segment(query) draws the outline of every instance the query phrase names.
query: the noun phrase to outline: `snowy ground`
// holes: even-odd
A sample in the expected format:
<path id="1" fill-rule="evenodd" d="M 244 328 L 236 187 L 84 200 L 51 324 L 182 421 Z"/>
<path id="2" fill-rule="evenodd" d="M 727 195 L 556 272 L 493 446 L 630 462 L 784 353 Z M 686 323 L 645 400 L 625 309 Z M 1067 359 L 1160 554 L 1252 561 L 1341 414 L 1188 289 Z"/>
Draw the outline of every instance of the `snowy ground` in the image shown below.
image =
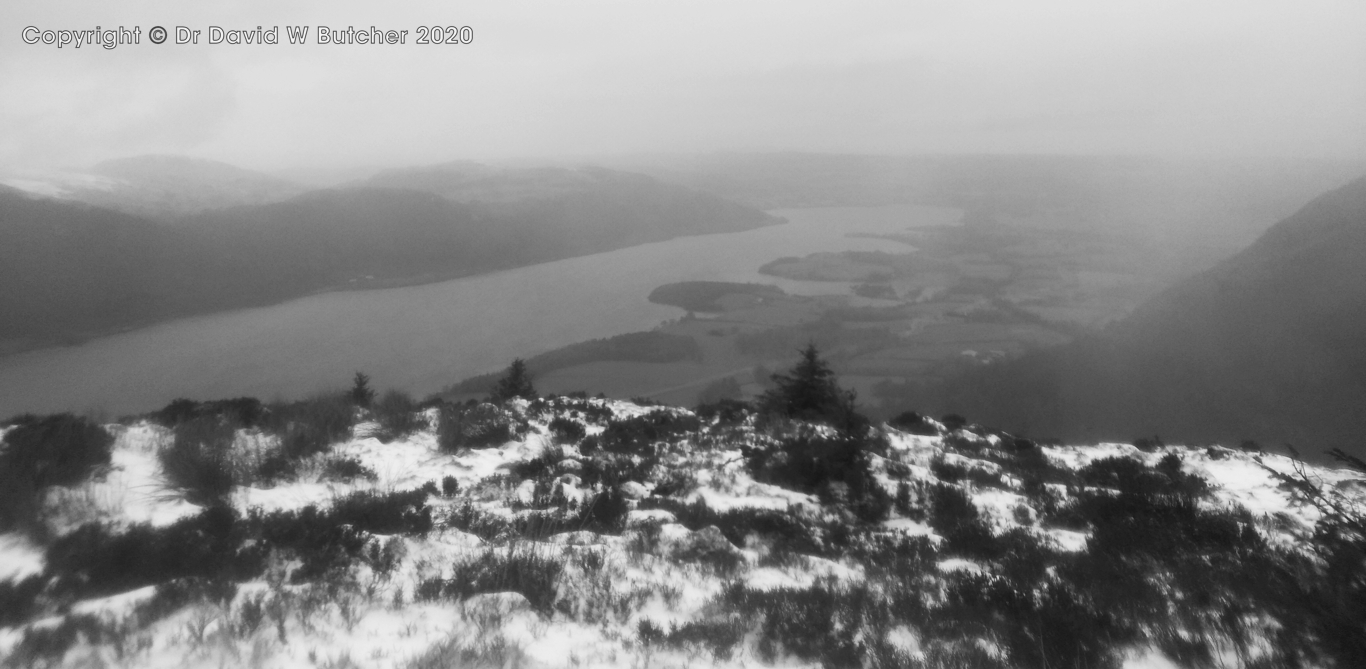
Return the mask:
<path id="1" fill-rule="evenodd" d="M 345 586 L 324 593 L 321 585 L 291 585 L 279 577 L 288 564 L 262 579 L 240 584 L 231 602 L 192 604 L 140 630 L 128 623 L 139 605 L 154 597 L 155 586 L 73 604 L 69 613 L 95 616 L 125 635 L 116 641 L 84 639 L 67 653 L 63 663 L 73 666 L 407 667 L 424 658 L 437 664 L 470 662 L 529 667 L 756 666 L 764 663 L 744 645 L 730 658 L 717 658 L 700 648 L 664 648 L 642 643 L 637 632 L 644 620 L 663 629 L 708 618 L 720 593 L 736 582 L 758 591 L 809 587 L 814 583 L 857 583 L 866 577 L 862 565 L 814 557 L 765 564 L 763 544 L 732 545 L 716 532 L 688 530 L 663 508 L 632 510 L 621 536 L 571 532 L 495 545 L 476 535 L 445 526 L 441 519 L 465 502 L 511 518 L 532 493 L 529 487 L 487 483 L 516 464 L 539 456 L 552 444 L 546 417 L 533 417 L 527 437 L 498 447 L 442 453 L 432 429 L 387 444 L 372 436 L 374 424 L 357 425 L 354 438 L 333 447 L 332 456 L 355 458 L 376 476 L 348 481 L 325 480 L 320 467 L 304 468 L 297 482 L 271 487 L 241 487 L 232 492 L 231 503 L 239 512 L 324 508 L 356 490 L 399 491 L 455 478 L 461 492 L 456 498 L 430 497 L 437 528 L 424 536 L 374 536 L 375 545 L 389 544 L 401 558 L 392 573 L 378 574 L 366 564 L 356 563 Z M 48 505 L 62 512 L 50 521 L 57 535 L 96 520 L 120 528 L 142 523 L 163 527 L 202 510 L 166 486 L 155 453 L 171 437 L 167 429 L 143 422 L 109 427 L 116 435 L 111 468 L 93 481 L 49 493 Z M 1224 450 L 1168 446 L 1150 453 L 1122 444 L 1044 448 L 1051 461 L 1074 470 L 1102 457 L 1130 456 L 1152 465 L 1171 451 L 1182 455 L 1184 470 L 1204 477 L 1214 486 L 1208 505 L 1241 506 L 1263 521 L 1268 537 L 1284 542 L 1302 541 L 1318 518 L 1317 511 L 1295 501 L 1263 467 L 1291 473 L 1291 459 Z M 760 508 L 802 518 L 819 518 L 828 513 L 814 496 L 759 482 L 746 473 L 739 450 L 673 448 L 666 463 L 689 474 L 694 486 L 677 497 L 718 512 Z M 556 593 L 554 613 L 538 610 L 519 593 L 487 593 L 456 601 L 418 601 L 419 585 L 436 577 L 451 578 L 459 566 L 491 552 L 514 552 L 559 560 L 568 565 Z M 1034 524 L 1025 499 L 1007 477 L 1004 489 L 962 484 L 996 533 L 1025 527 L 1066 552 L 1086 549 L 1087 533 Z M 911 436 L 890 429 L 886 467 L 905 466 L 910 481 L 936 481 L 930 465 L 935 459 L 992 473 L 1001 467 L 992 461 L 944 451 L 942 437 Z M 0 535 L 0 581 L 12 582 L 44 570 L 43 549 L 17 534 Z M 738 563 L 733 569 L 669 558 L 697 545 L 733 553 Z M 925 521 L 895 515 L 880 524 L 886 533 L 943 541 Z M 28 629 L 59 626 L 60 614 L 0 630 L 0 657 L 13 650 Z M 268 613 L 255 629 L 244 628 L 248 608 L 265 601 L 291 607 L 277 626 Z M 1126 668 L 1176 667 L 1154 650 L 1132 649 Z M 903 626 L 890 633 L 909 659 L 920 653 L 917 632 Z M 983 564 L 956 557 L 938 561 L 938 573 L 983 572 Z M 1358 477 L 1342 470 L 1311 468 L 1326 484 L 1347 489 Z M 608 406 L 616 417 L 640 416 L 654 409 L 613 401 Z M 645 496 L 661 481 L 635 481 L 632 496 Z M 582 494 L 568 473 L 561 494 Z M 243 449 L 268 436 L 241 433 Z M 880 477 L 890 496 L 898 493 L 894 480 Z M 782 666 L 806 666 L 779 658 Z"/>

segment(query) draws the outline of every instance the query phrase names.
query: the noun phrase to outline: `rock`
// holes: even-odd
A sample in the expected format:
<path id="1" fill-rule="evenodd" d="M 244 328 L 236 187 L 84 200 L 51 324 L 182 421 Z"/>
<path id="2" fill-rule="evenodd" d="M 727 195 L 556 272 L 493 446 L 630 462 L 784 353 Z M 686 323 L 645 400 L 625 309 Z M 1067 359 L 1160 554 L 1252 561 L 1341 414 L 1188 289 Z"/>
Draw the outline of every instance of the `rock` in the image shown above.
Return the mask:
<path id="1" fill-rule="evenodd" d="M 527 505 L 532 505 L 535 501 L 535 494 L 536 484 L 534 480 L 529 479 L 522 482 L 517 488 L 515 492 L 516 498 L 520 503 Z"/>
<path id="2" fill-rule="evenodd" d="M 737 551 L 738 549 L 729 541 L 718 527 L 713 525 L 694 532 L 689 537 L 688 544 L 691 548 L 709 551 Z"/>
<path id="3" fill-rule="evenodd" d="M 678 536 L 674 533 L 661 533 L 661 548 L 664 555 L 680 561 L 693 562 L 705 562 L 720 565 L 735 565 L 744 560 L 741 551 L 732 544 L 716 526 L 710 526 Z"/>
<path id="4" fill-rule="evenodd" d="M 559 502 L 568 502 L 576 504 L 582 504 L 590 492 L 578 487 L 579 481 L 578 477 L 571 474 L 564 474 L 555 484 L 552 491 L 552 500 Z"/>
<path id="5" fill-rule="evenodd" d="M 650 492 L 643 484 L 633 481 L 629 481 L 620 485 L 619 491 L 623 497 L 629 500 L 640 500 L 649 496 Z"/>
<path id="6" fill-rule="evenodd" d="M 525 611 L 530 613 L 534 610 L 528 599 L 519 592 L 497 592 L 473 595 L 464 600 L 460 606 L 466 615 L 486 616 L 506 616 L 512 613 Z"/>
<path id="7" fill-rule="evenodd" d="M 577 472 L 581 471 L 583 466 L 581 462 L 572 458 L 565 458 L 557 463 L 557 467 L 560 472 Z"/>

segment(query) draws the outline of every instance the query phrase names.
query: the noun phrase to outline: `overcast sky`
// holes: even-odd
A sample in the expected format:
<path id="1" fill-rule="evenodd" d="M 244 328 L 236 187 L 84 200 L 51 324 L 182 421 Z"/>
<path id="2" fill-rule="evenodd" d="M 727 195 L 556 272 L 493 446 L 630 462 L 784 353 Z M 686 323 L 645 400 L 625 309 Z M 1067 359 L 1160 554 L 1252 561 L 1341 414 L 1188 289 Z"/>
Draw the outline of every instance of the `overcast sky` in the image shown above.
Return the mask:
<path id="1" fill-rule="evenodd" d="M 0 22 L 0 167 L 78 166 L 113 157 L 152 153 L 186 154 L 262 169 L 411 164 L 460 159 L 729 150 L 792 150 L 871 153 L 982 152 L 1265 155 L 1366 159 L 1366 1 L 1291 1 L 850 2 L 704 0 L 416 2 L 47 2 L 3 5 Z M 281 26 L 281 45 L 194 45 L 150 44 L 145 32 L 153 26 L 230 29 Z M 143 43 L 108 49 L 23 43 L 23 28 L 82 29 L 141 26 Z M 406 45 L 316 45 L 318 25 L 408 29 Z M 417 25 L 471 26 L 470 45 L 413 45 Z M 286 25 L 311 25 L 307 46 L 288 45 Z"/>

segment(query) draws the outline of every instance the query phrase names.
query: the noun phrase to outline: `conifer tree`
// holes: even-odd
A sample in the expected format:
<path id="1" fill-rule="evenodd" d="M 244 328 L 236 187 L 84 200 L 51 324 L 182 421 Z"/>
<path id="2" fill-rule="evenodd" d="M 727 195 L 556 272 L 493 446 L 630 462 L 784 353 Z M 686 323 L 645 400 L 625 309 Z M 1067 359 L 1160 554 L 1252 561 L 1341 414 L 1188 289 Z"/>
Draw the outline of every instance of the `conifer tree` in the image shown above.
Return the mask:
<path id="1" fill-rule="evenodd" d="M 788 374 L 776 374 L 771 377 L 777 386 L 764 395 L 763 403 L 768 409 L 796 419 L 807 420 L 830 420 L 840 417 L 849 401 L 835 382 L 835 374 L 821 357 L 815 343 L 810 343 L 801 353 L 801 358 Z"/>
<path id="2" fill-rule="evenodd" d="M 363 408 L 369 408 L 373 402 L 375 395 L 375 391 L 369 387 L 369 377 L 361 372 L 357 371 L 353 379 L 353 386 L 348 395 L 349 398 L 354 405 Z"/>
<path id="3" fill-rule="evenodd" d="M 537 398 L 537 392 L 532 384 L 530 374 L 525 363 L 521 358 L 517 358 L 511 363 L 502 379 L 498 382 L 491 396 L 492 401 L 500 403 L 515 397 L 531 400 Z"/>

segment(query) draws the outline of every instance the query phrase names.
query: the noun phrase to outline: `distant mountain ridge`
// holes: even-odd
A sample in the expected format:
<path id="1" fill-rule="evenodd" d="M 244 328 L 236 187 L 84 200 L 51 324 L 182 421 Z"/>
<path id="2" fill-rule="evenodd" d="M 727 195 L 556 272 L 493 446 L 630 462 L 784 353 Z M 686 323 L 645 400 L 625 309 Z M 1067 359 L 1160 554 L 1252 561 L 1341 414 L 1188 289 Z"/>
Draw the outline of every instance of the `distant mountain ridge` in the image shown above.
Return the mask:
<path id="1" fill-rule="evenodd" d="M 1203 160 L 1132 156 L 971 154 L 951 155 L 846 155 L 790 152 L 636 156 L 618 159 L 611 165 L 697 188 L 737 202 L 767 209 L 815 206 L 871 206 L 891 204 L 922 204 L 962 208 L 977 217 L 1034 226 L 1088 230 L 1105 229 L 1195 241 L 1209 239 L 1243 247 L 1273 223 L 1294 212 L 1306 200 L 1361 173 L 1366 163 L 1284 159 Z"/>
<path id="2" fill-rule="evenodd" d="M 90 168 L 89 173 L 104 178 L 97 186 L 75 180 L 60 185 L 64 197 L 114 209 L 127 213 L 168 221 L 184 216 L 224 207 L 263 204 L 285 200 L 306 191 L 304 186 L 269 175 L 220 162 L 169 155 L 148 155 L 105 161 Z"/>
<path id="3" fill-rule="evenodd" d="M 1366 177 L 1320 196 L 1266 232 L 1254 245 L 1210 270 L 1180 283 L 1149 301 L 1106 334 L 972 374 L 927 393 L 926 401 L 953 410 L 1037 436 L 1125 439 L 1155 434 L 1186 440 L 1288 442 L 1313 452 L 1332 446 L 1362 454 L 1366 420 L 1366 290 Z"/>
<path id="4" fill-rule="evenodd" d="M 728 230 L 731 221 L 761 221 L 750 208 L 691 188 L 666 183 L 647 175 L 589 166 L 574 168 L 549 167 L 501 169 L 464 161 L 382 172 L 359 184 L 365 187 L 399 188 L 431 193 L 455 202 L 482 206 L 492 213 L 518 221 L 548 221 L 558 228 L 576 230 L 574 237 L 561 242 L 591 249 L 605 244 L 627 245 L 651 240 L 659 235 L 675 236 Z M 612 219 L 628 215 L 635 223 L 628 227 Z M 618 209 L 612 212 L 603 210 L 607 205 Z M 703 214 L 694 221 L 692 211 Z M 708 228 L 706 221 L 717 222 Z"/>
<path id="5" fill-rule="evenodd" d="M 576 193 L 617 189 L 624 187 L 663 186 L 656 178 L 639 173 L 616 170 L 593 166 L 581 166 L 572 168 L 551 166 L 516 168 L 502 168 L 471 161 L 455 161 L 433 165 L 384 170 L 355 185 L 418 190 L 433 193 L 456 201 L 467 202 L 503 203 L 527 200 L 554 198 Z"/>

